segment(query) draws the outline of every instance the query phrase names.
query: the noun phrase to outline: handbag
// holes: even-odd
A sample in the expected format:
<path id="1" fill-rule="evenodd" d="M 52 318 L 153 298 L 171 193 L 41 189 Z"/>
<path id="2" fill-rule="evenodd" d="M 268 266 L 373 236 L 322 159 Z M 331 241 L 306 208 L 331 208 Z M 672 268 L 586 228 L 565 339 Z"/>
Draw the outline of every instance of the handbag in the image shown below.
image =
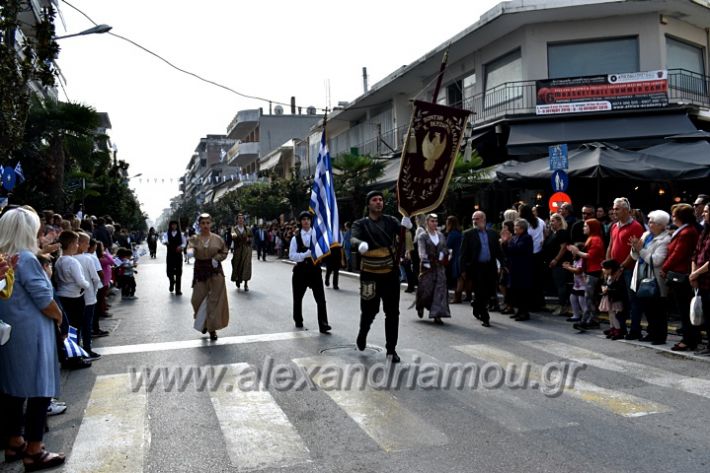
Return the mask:
<path id="1" fill-rule="evenodd" d="M 9 341 L 12 329 L 12 326 L 1 320 L 0 321 L 0 345 L 4 345 Z"/>
<path id="2" fill-rule="evenodd" d="M 704 316 L 703 312 L 702 299 L 698 293 L 698 289 L 695 289 L 695 293 L 694 297 L 690 300 L 690 311 L 689 315 L 690 321 L 693 326 L 699 326 L 703 325 L 704 321 Z"/>
<path id="3" fill-rule="evenodd" d="M 689 274 L 682 273 L 671 271 L 667 271 L 667 282 L 678 285 L 688 283 L 689 279 Z"/>
<path id="4" fill-rule="evenodd" d="M 641 280 L 636 293 L 637 297 L 644 299 L 660 297 L 660 289 L 656 279 L 653 265 L 652 256 L 649 260 L 649 270 L 648 270 L 645 278 Z"/>

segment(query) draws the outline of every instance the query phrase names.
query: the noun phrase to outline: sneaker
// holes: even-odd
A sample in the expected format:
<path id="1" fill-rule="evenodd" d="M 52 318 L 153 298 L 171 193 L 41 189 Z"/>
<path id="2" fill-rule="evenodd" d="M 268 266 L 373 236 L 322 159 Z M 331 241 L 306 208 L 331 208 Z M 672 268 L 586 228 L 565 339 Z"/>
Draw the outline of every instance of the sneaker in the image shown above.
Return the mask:
<path id="1" fill-rule="evenodd" d="M 95 352 L 90 350 L 89 352 L 88 350 L 88 356 L 83 359 L 90 361 L 94 361 L 97 360 L 101 358 L 101 355 Z"/>
<path id="2" fill-rule="evenodd" d="M 47 409 L 47 416 L 51 416 L 63 414 L 67 409 L 67 406 L 62 404 L 58 404 L 53 402 L 50 402 L 50 404 Z"/>

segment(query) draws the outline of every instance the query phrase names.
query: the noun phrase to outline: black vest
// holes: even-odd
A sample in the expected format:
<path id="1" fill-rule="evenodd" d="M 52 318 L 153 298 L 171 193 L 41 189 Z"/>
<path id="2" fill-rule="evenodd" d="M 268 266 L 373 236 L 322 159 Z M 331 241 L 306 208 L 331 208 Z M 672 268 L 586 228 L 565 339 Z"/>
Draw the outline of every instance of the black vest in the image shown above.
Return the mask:
<path id="1" fill-rule="evenodd" d="M 315 265 L 315 261 L 312 257 L 308 257 L 304 261 L 297 263 L 294 269 L 298 268 L 304 270 L 316 268 L 320 269 L 320 263 L 316 264 Z M 305 246 L 300 232 L 302 231 L 298 230 L 295 236 L 297 245 L 297 253 L 303 253 L 309 250 L 310 248 Z M 313 234 L 311 238 L 314 238 Z"/>
<path id="2" fill-rule="evenodd" d="M 167 246 L 168 254 L 176 254 L 177 248 L 183 245 L 182 235 L 181 232 L 177 231 L 175 236 L 173 237 L 170 231 L 168 231 L 167 238 Z"/>

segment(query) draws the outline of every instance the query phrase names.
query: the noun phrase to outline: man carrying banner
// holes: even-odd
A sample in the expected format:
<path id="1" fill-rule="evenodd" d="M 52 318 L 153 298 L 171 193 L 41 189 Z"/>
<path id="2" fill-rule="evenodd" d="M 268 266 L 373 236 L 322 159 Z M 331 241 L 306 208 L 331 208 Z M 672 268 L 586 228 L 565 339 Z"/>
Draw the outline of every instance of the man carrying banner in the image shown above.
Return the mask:
<path id="1" fill-rule="evenodd" d="M 302 211 L 299 216 L 301 228 L 291 239 L 289 251 L 289 259 L 295 262 L 292 278 L 293 304 L 293 319 L 297 328 L 303 328 L 302 301 L 307 289 L 311 289 L 317 305 L 319 331 L 324 334 L 330 333 L 331 328 L 328 322 L 325 295 L 320 263 L 315 260 L 311 251 L 312 246 L 315 242 L 315 233 L 311 227 L 313 215 L 307 211 Z"/>
<path id="2" fill-rule="evenodd" d="M 395 217 L 383 214 L 384 202 L 382 191 L 371 191 L 367 196 L 368 215 L 353 223 L 351 242 L 361 255 L 360 292 L 361 317 L 359 331 L 356 342 L 358 349 L 362 352 L 366 347 L 366 339 L 371 325 L 379 310 L 380 300 L 385 314 L 385 332 L 387 356 L 391 358 L 392 363 L 398 363 L 400 359 L 395 350 L 398 338 L 399 301 L 400 297 L 399 265 L 397 244 L 400 232 L 400 224 Z M 408 229 L 413 225 L 408 217 L 403 217 L 401 225 Z"/>

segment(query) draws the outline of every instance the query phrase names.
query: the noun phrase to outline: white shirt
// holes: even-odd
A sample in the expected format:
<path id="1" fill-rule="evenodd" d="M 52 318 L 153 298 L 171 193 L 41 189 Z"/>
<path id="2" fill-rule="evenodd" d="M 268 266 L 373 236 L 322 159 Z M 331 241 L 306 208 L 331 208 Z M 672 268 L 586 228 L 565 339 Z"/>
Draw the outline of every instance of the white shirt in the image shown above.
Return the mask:
<path id="1" fill-rule="evenodd" d="M 77 298 L 81 296 L 82 292 L 91 288 L 91 284 L 84 276 L 81 264 L 76 258 L 69 256 L 61 256 L 58 260 L 55 266 L 55 270 L 58 284 L 57 295 L 61 297 L 73 298 Z"/>
<path id="2" fill-rule="evenodd" d="M 100 287 L 101 282 L 90 254 L 84 253 L 75 256 L 74 258 L 80 263 L 84 278 L 90 283 L 90 287 L 84 291 L 84 301 L 86 305 L 92 305 L 97 303 L 96 293 Z"/>
<path id="3" fill-rule="evenodd" d="M 532 237 L 533 241 L 533 253 L 536 254 L 543 250 L 542 249 L 544 238 L 544 233 L 545 223 L 539 218 L 537 218 L 538 222 L 538 227 L 533 229 L 532 225 L 528 225 L 528 234 Z"/>
<path id="4" fill-rule="evenodd" d="M 297 263 L 303 262 L 307 258 L 309 257 L 307 252 L 301 253 L 297 252 L 298 248 L 297 239 L 295 235 L 290 242 L 289 253 L 289 259 Z M 311 237 L 313 233 L 312 227 L 308 232 L 300 229 L 300 234 L 304 245 L 308 248 L 312 247 L 311 246 Z"/>

